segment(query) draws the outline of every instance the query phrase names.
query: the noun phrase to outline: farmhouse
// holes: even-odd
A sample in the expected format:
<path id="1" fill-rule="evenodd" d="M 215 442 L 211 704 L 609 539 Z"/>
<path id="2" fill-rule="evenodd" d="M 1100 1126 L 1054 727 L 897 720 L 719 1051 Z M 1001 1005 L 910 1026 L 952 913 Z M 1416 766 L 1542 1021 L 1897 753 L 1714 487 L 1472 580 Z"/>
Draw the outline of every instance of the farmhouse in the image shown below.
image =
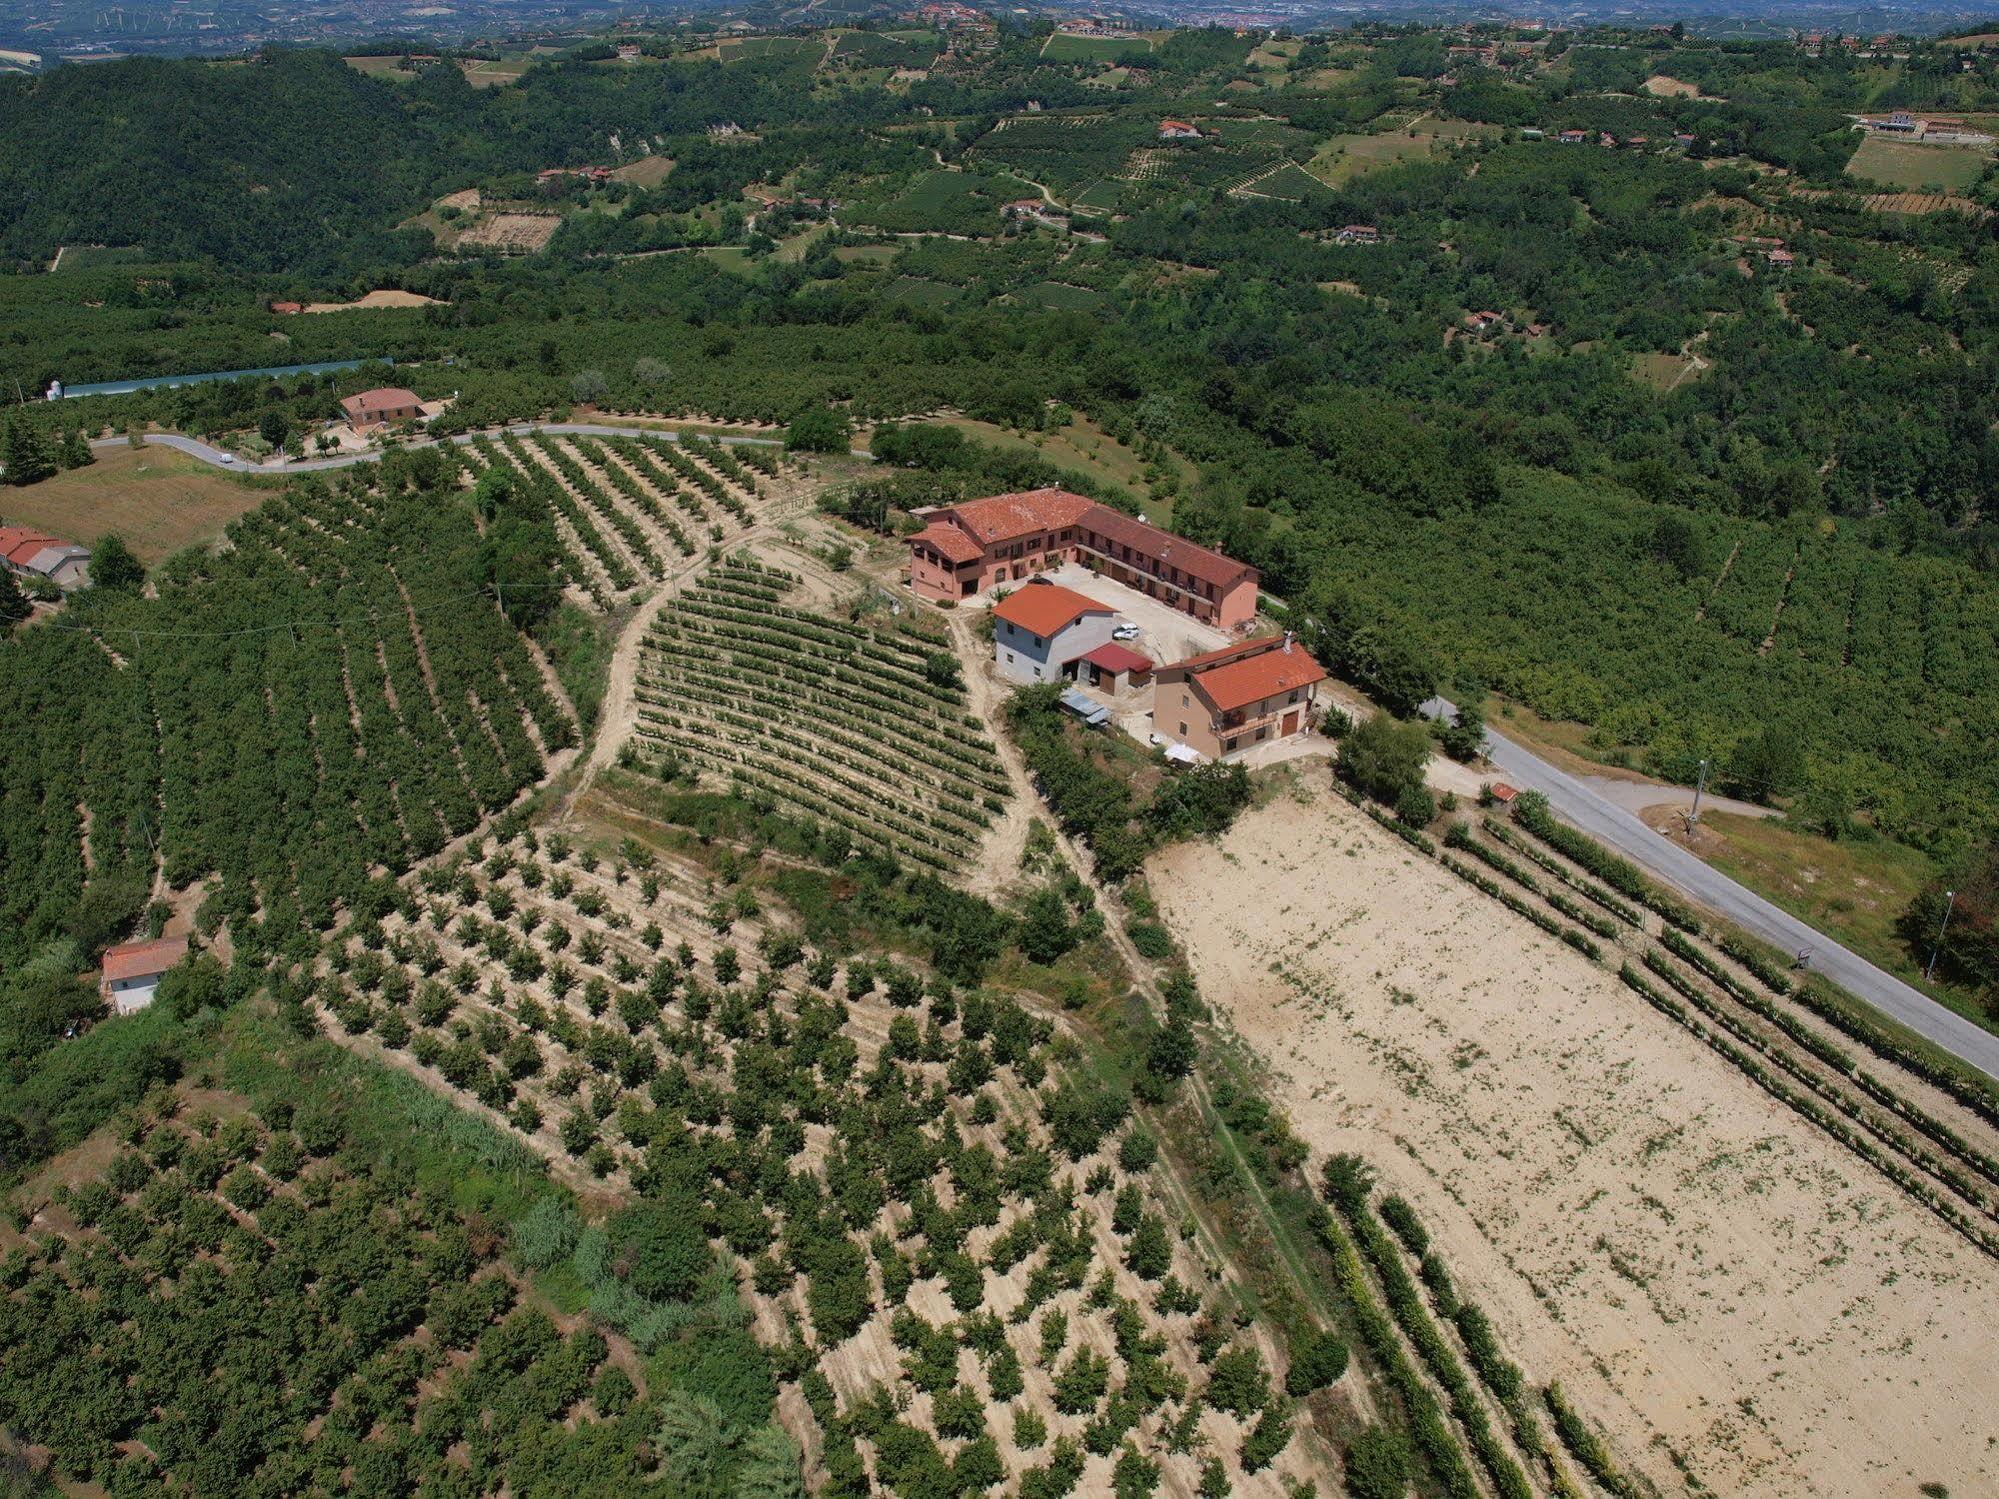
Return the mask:
<path id="1" fill-rule="evenodd" d="M 357 433 L 398 422 L 420 420 L 423 415 L 420 399 L 412 392 L 402 388 L 377 388 L 344 398 L 341 404 L 350 424 Z"/>
<path id="2" fill-rule="evenodd" d="M 104 955 L 100 993 L 119 1015 L 129 1015 L 148 1006 L 152 1001 L 162 976 L 186 956 L 189 947 L 185 939 L 176 938 L 126 944 L 109 949 Z"/>
<path id="3" fill-rule="evenodd" d="M 66 592 L 88 585 L 88 549 L 27 527 L 0 527 L 0 567 L 19 577 L 43 579 Z"/>
<path id="4" fill-rule="evenodd" d="M 1191 123 L 1175 119 L 1162 119 L 1159 128 L 1159 138 L 1167 140 L 1202 139 L 1202 133 Z"/>
<path id="5" fill-rule="evenodd" d="M 910 587 L 922 597 L 953 601 L 974 596 L 997 584 L 1023 579 L 1072 560 L 1213 625 L 1229 630 L 1248 623 L 1256 611 L 1258 570 L 1076 494 L 1050 487 L 918 511 L 925 528 L 908 539 L 911 548 Z"/>
<path id="6" fill-rule="evenodd" d="M 1565 144 L 1580 144 L 1587 141 L 1587 132 L 1577 129 L 1568 129 L 1558 132 L 1558 142 Z"/>
<path id="7" fill-rule="evenodd" d="M 1034 579 L 993 606 L 995 664 L 1003 676 L 1021 683 L 1051 682 L 1076 675 L 1076 662 L 1099 647 L 1111 644 L 1117 616 L 1109 606 L 1047 580 Z"/>
<path id="8" fill-rule="evenodd" d="M 1209 759 L 1221 759 L 1263 743 L 1288 738 L 1305 730 L 1325 670 L 1287 634 L 1263 637 L 1159 667 L 1154 680 L 1154 733 Z"/>
<path id="9" fill-rule="evenodd" d="M 1464 320 L 1464 327 L 1471 333 L 1482 337 L 1502 330 L 1506 321 L 1504 315 L 1495 311 L 1475 311 L 1467 314 Z"/>
<path id="10" fill-rule="evenodd" d="M 1356 244 L 1377 244 L 1380 238 L 1378 228 L 1372 225 L 1350 224 L 1341 228 L 1336 235 L 1336 243 L 1343 245 Z"/>

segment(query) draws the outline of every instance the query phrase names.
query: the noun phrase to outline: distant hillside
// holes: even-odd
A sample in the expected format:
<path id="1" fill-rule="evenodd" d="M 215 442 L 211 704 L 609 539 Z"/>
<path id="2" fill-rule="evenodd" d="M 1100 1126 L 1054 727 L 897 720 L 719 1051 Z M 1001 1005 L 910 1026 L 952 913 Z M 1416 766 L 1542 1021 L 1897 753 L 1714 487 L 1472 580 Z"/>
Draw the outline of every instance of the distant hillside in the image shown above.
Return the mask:
<path id="1" fill-rule="evenodd" d="M 311 268 L 329 262 L 426 197 L 440 167 L 417 107 L 326 53 L 293 53 L 245 66 L 141 60 L 59 69 L 38 77 L 0 79 L 0 200 L 0 251 L 13 258 L 41 259 L 63 242 L 137 243 L 164 257 L 214 257 L 242 269 Z M 382 258 L 397 258 L 387 242 L 372 247 Z"/>

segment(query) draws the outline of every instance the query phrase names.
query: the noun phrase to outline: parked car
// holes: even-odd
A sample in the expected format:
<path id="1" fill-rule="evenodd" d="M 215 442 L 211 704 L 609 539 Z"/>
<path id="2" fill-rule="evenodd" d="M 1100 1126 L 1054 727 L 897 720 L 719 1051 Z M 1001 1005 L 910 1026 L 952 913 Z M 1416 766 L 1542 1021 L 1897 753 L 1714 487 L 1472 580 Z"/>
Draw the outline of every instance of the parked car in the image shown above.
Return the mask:
<path id="1" fill-rule="evenodd" d="M 1140 632 L 1138 625 L 1130 623 L 1124 623 L 1116 626 L 1112 633 L 1114 641 L 1128 641 L 1137 637 Z"/>

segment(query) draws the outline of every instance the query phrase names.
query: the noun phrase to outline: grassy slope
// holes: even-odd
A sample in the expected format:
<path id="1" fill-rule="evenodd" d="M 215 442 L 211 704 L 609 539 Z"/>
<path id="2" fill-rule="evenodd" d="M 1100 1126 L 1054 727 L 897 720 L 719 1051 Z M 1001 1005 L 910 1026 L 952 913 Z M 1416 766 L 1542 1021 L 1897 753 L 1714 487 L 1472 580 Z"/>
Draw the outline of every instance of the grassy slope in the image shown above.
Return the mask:
<path id="1" fill-rule="evenodd" d="M 86 546 L 110 531 L 121 534 L 141 561 L 150 566 L 183 547 L 218 537 L 227 522 L 263 502 L 266 492 L 187 455 L 154 445 L 135 450 L 123 446 L 97 450 L 97 462 L 25 488 L 0 491 L 0 514 L 9 523 L 34 525 Z"/>

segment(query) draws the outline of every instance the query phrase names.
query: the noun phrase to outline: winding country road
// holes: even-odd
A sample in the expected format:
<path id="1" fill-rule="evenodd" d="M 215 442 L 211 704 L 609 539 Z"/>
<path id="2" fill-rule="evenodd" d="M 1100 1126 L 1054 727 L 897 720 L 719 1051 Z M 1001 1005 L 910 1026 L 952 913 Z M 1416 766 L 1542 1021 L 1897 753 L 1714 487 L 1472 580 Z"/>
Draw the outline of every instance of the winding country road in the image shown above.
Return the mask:
<path id="1" fill-rule="evenodd" d="M 1809 967 L 1886 1015 L 1989 1076 L 1999 1079 L 1999 1037 L 1968 1021 L 1712 867 L 1646 826 L 1633 812 L 1614 804 L 1577 776 L 1567 773 L 1495 730 L 1488 730 L 1486 753 L 1493 767 L 1518 789 L 1542 792 L 1556 814 L 1688 897 L 1742 929 L 1789 953 L 1809 952 Z M 1448 700 L 1433 698 L 1421 710 L 1430 717 L 1456 712 Z"/>

